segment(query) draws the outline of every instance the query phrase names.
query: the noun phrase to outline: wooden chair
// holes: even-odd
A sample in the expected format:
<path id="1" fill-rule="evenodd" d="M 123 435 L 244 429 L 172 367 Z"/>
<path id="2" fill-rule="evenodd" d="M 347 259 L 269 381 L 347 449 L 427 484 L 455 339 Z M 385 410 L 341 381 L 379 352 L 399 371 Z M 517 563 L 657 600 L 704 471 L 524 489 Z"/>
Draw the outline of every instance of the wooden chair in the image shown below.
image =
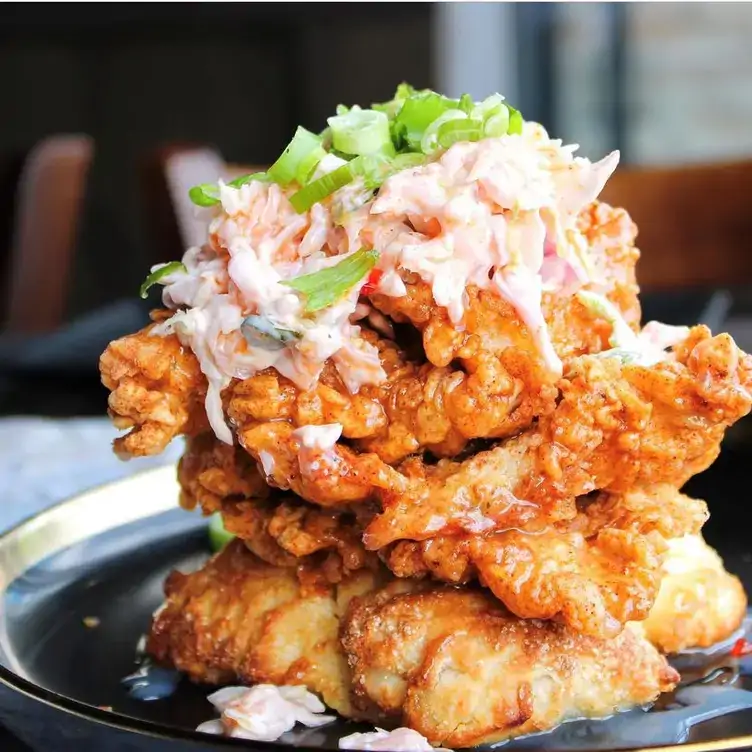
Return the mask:
<path id="1" fill-rule="evenodd" d="M 191 187 L 206 182 L 216 182 L 218 178 L 229 180 L 240 175 L 266 169 L 262 167 L 250 167 L 226 163 L 218 150 L 212 146 L 197 144 L 171 144 L 159 148 L 147 157 L 142 174 L 146 216 L 157 243 L 155 263 L 163 261 L 179 259 L 187 248 L 203 244 L 206 239 L 206 217 L 200 217 L 188 194 Z"/>
<path id="2" fill-rule="evenodd" d="M 79 222 L 82 211 L 86 180 L 94 151 L 93 139 L 85 135 L 61 135 L 45 138 L 33 148 L 24 163 L 18 184 L 11 251 L 5 329 L 8 333 L 40 333 L 53 330 L 62 323 Z"/>
<path id="3" fill-rule="evenodd" d="M 731 163 L 659 168 L 627 168 L 618 170 L 605 187 L 601 199 L 612 205 L 625 207 L 639 228 L 637 243 L 642 253 L 638 268 L 638 279 L 643 290 L 656 290 L 698 287 L 732 287 L 752 284 L 752 161 Z"/>

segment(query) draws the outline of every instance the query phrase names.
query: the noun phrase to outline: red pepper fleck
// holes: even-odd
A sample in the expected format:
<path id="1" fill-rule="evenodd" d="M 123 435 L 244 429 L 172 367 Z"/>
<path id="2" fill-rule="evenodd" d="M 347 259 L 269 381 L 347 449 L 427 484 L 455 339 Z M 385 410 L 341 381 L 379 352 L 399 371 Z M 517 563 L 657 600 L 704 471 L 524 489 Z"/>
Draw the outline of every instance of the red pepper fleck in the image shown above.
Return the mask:
<path id="1" fill-rule="evenodd" d="M 384 272 L 380 269 L 373 269 L 369 275 L 366 282 L 361 289 L 361 295 L 369 295 L 374 293 Z"/>
<path id="2" fill-rule="evenodd" d="M 736 657 L 742 657 L 747 655 L 752 654 L 752 644 L 742 637 L 737 640 L 734 645 L 730 652 L 731 656 Z"/>

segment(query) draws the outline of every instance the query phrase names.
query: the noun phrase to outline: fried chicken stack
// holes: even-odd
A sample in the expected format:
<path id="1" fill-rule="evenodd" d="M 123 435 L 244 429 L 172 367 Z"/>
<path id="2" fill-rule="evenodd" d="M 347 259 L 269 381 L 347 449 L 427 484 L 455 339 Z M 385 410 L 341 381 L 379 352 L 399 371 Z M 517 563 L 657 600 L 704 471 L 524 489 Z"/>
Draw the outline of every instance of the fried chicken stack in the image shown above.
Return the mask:
<path id="1" fill-rule="evenodd" d="M 724 431 L 752 407 L 752 361 L 726 334 L 714 335 L 705 328 L 640 327 L 634 226 L 625 211 L 589 199 L 562 228 L 543 210 L 541 270 L 567 243 L 577 248 L 588 274 L 578 280 L 540 286 L 533 312 L 514 291 L 536 282 L 517 261 L 460 279 L 459 297 L 438 286 L 437 260 L 420 264 L 438 242 L 458 253 L 457 218 L 422 197 L 409 197 L 398 173 L 384 184 L 376 199 L 352 210 L 352 225 L 338 224 L 334 197 L 313 206 L 296 226 L 286 191 L 260 182 L 221 190 L 206 248 L 187 252 L 183 270 L 167 276 L 163 309 L 147 329 L 112 343 L 100 359 L 114 424 L 128 431 L 114 446 L 123 457 L 157 454 L 177 435 L 187 440 L 178 471 L 182 507 L 219 515 L 236 540 L 198 573 L 171 577 L 167 602 L 151 629 L 150 651 L 200 681 L 304 684 L 342 715 L 415 728 L 435 744 L 465 746 L 546 729 L 572 716 L 599 716 L 651 701 L 679 679 L 658 652 L 710 644 L 738 628 L 747 605 L 743 590 L 698 536 L 708 514 L 705 504 L 679 492 L 684 483 L 715 460 Z M 259 333 L 258 313 L 313 244 L 323 259 L 353 251 L 353 242 L 379 249 L 381 263 L 399 246 L 420 259 L 379 266 L 347 294 L 352 308 L 335 334 L 354 337 L 314 366 L 306 349 L 311 328 L 286 339 L 276 319 Z M 511 244 L 517 216 L 471 171 L 459 182 L 507 222 L 506 241 Z M 437 163 L 448 170 L 456 145 L 438 161 L 414 169 L 411 177 L 430 179 Z M 524 136 L 553 150 L 539 128 Z M 532 232 L 517 239 L 524 251 L 538 241 Z M 234 320 L 220 299 L 242 309 Z"/>

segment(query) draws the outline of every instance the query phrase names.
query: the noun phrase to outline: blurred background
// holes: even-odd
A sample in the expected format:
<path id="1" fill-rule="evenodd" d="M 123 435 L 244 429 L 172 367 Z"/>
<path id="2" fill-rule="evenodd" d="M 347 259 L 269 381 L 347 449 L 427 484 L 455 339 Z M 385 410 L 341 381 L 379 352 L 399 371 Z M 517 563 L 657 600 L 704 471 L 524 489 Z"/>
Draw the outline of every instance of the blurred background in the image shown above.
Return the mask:
<path id="1" fill-rule="evenodd" d="M 401 80 L 454 95 L 467 91 L 479 98 L 499 90 L 524 113 L 595 159 L 616 148 L 631 179 L 617 185 L 606 198 L 627 205 L 641 228 L 641 274 L 648 311 L 671 321 L 729 316 L 745 338 L 744 291 L 752 276 L 748 211 L 752 175 L 745 162 L 752 157 L 752 11 L 747 3 L 399 3 L 384 5 L 367 3 L 55 4 L 47 6 L 0 4 L 0 193 L 0 283 L 5 291 L 0 348 L 0 413 L 56 415 L 103 414 L 105 393 L 98 385 L 96 357 L 109 339 L 141 325 L 150 305 L 137 300 L 137 289 L 151 263 L 177 257 L 198 229 L 184 206 L 184 187 L 236 165 L 264 165 L 276 158 L 298 123 L 318 131 L 337 104 L 385 100 Z M 646 195 L 644 174 L 657 174 Z"/>

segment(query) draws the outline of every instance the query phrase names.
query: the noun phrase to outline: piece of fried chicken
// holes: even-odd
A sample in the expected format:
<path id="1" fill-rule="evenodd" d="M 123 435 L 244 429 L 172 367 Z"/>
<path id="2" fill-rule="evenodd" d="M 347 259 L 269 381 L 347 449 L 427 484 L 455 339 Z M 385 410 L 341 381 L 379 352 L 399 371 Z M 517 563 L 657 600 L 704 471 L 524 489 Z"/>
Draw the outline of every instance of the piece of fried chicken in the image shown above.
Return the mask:
<path id="1" fill-rule="evenodd" d="M 328 586 L 315 571 L 271 566 L 258 559 L 239 541 L 235 541 L 198 571 L 192 574 L 172 573 L 165 584 L 166 604 L 156 615 L 147 641 L 147 651 L 160 661 L 174 666 L 196 681 L 214 684 L 228 683 L 237 679 L 247 683 L 302 684 L 321 696 L 325 703 L 344 715 L 351 716 L 355 712 L 350 701 L 350 674 L 339 640 L 340 622 L 351 598 L 369 591 L 379 584 L 380 575 L 363 568 L 335 587 Z"/>
<path id="2" fill-rule="evenodd" d="M 251 425 L 283 420 L 295 427 L 340 422 L 345 437 L 356 440 L 361 451 L 375 453 L 384 461 L 392 464 L 426 447 L 437 456 L 455 457 L 472 438 L 504 438 L 530 425 L 535 418 L 554 410 L 554 376 L 544 365 L 538 347 L 514 308 L 494 292 L 470 290 L 466 325 L 457 331 L 446 318 L 446 312 L 431 302 L 430 322 L 426 323 L 418 316 L 414 323 L 422 330 L 429 364 L 421 366 L 407 360 L 395 345 L 363 329 L 363 337 L 378 347 L 387 382 L 378 386 L 364 386 L 356 396 L 350 393 L 332 363 L 327 364 L 316 387 L 304 393 L 274 371 L 266 371 L 231 385 L 228 408 L 230 417 L 250 429 Z M 158 453 L 173 436 L 189 429 L 199 418 L 191 413 L 207 391 L 205 381 L 175 337 L 155 338 L 146 331 L 113 342 L 100 360 L 104 384 L 113 391 L 109 408 L 121 427 L 134 429 L 116 445 L 119 451 L 135 455 Z M 581 212 L 580 228 L 591 245 L 594 266 L 604 280 L 604 288 L 628 321 L 640 319 L 634 268 L 638 253 L 633 247 L 634 227 L 624 211 L 597 204 Z M 607 349 L 611 325 L 570 295 L 547 299 L 547 319 L 557 352 L 563 357 Z M 414 283 L 404 298 L 388 298 L 398 320 L 406 318 L 403 308 L 423 310 L 428 304 L 413 301 L 412 289 L 432 296 L 424 282 Z M 184 381 L 177 384 L 162 378 L 170 369 L 192 374 L 195 395 L 188 395 Z M 456 357 L 463 366 L 460 370 L 449 366 Z M 160 392 L 165 392 L 159 405 L 153 404 Z"/>
<path id="3" fill-rule="evenodd" d="M 677 653 L 690 648 L 704 648 L 709 647 L 729 637 L 741 626 L 746 613 L 747 599 L 741 580 L 726 571 L 719 555 L 700 535 L 688 535 L 669 541 L 668 553 L 664 562 L 665 573 L 657 599 L 647 619 L 640 623 L 647 637 L 653 644 L 666 653 Z"/>
<path id="4" fill-rule="evenodd" d="M 577 634 L 558 623 L 516 619 L 481 592 L 403 581 L 354 601 L 343 627 L 342 640 L 353 674 L 356 708 L 370 709 L 374 704 L 398 725 L 407 725 L 425 735 L 432 743 L 464 748 L 551 729 L 568 718 L 601 717 L 654 700 L 660 692 L 671 690 L 680 677 L 639 633 L 627 627 L 614 639 L 602 640 Z"/>
<path id="5" fill-rule="evenodd" d="M 708 514 L 704 501 L 692 499 L 665 485 L 622 494 L 599 494 L 578 500 L 577 518 L 536 536 L 513 531 L 484 535 L 435 536 L 423 541 L 399 541 L 377 552 L 393 573 L 402 578 L 431 577 L 456 585 L 479 579 L 515 614 L 521 617 L 557 619 L 584 633 L 600 636 L 616 635 L 625 622 L 646 617 L 652 606 L 660 585 L 665 538 L 698 533 Z M 349 510 L 324 509 L 304 502 L 290 494 L 273 494 L 267 498 L 253 498 L 252 494 L 221 493 L 228 488 L 237 491 L 244 487 L 245 457 L 209 436 L 188 440 L 186 454 L 181 463 L 180 482 L 189 507 L 199 504 L 206 513 L 221 510 L 227 530 L 240 537 L 254 553 L 269 564 L 289 566 L 315 556 L 315 565 L 332 582 L 338 582 L 351 571 L 374 564 L 374 554 L 364 548 L 361 533 L 375 513 L 359 506 Z M 236 456 L 240 462 L 227 461 Z"/>
<path id="6" fill-rule="evenodd" d="M 371 295 L 370 300 L 379 311 L 396 322 L 409 322 L 421 332 L 424 351 L 430 363 L 442 367 L 458 359 L 471 370 L 484 353 L 495 353 L 514 343 L 520 346 L 517 318 L 499 295 L 471 287 L 467 291 L 467 311 L 462 327 L 455 326 L 450 320 L 446 309 L 435 303 L 431 289 L 418 275 L 402 272 L 401 277 L 406 289 L 406 295 L 396 297 L 379 294 Z M 627 322 L 636 329 L 639 325 L 641 314 L 635 272 L 639 252 L 634 245 L 637 229 L 626 211 L 595 201 L 578 215 L 578 227 L 588 242 L 588 255 L 599 283 L 588 286 L 606 295 L 617 307 Z M 576 298 L 566 295 L 543 294 L 543 311 L 555 354 L 562 359 L 606 349 L 611 329 L 609 322 L 586 311 Z"/>
<path id="7" fill-rule="evenodd" d="M 678 675 L 646 640 L 627 628 L 617 639 L 605 641 L 577 635 L 562 625 L 517 619 L 480 591 L 437 586 L 427 581 L 390 581 L 387 574 L 361 570 L 335 586 L 327 585 L 312 572 L 264 565 L 237 540 L 195 574 L 172 574 L 166 586 L 167 604 L 155 617 L 147 647 L 152 656 L 187 673 L 193 680 L 211 683 L 238 681 L 248 683 L 303 684 L 344 716 L 416 728 L 434 744 L 465 746 L 548 729 L 571 717 L 599 717 L 651 701 L 678 682 Z"/>
<path id="8" fill-rule="evenodd" d="M 726 428 L 748 413 L 752 404 L 752 358 L 739 350 L 728 334 L 712 337 L 706 327 L 695 327 L 685 341 L 674 349 L 675 358 L 649 366 L 625 363 L 615 357 L 583 356 L 572 360 L 559 386 L 562 395 L 553 414 L 539 420 L 534 428 L 462 463 L 444 460 L 431 467 L 413 458 L 399 468 L 411 480 L 410 487 L 378 492 L 383 510 L 366 529 L 365 545 L 376 550 L 398 539 L 422 540 L 446 533 L 483 532 L 501 528 L 533 529 L 537 526 L 573 519 L 577 514 L 575 498 L 599 489 L 619 492 L 661 484 L 679 487 L 715 460 Z"/>
<path id="9" fill-rule="evenodd" d="M 338 443 L 301 468 L 300 441 L 287 421 L 239 423 L 237 431 L 241 443 L 264 468 L 268 481 L 322 506 L 345 506 L 377 499 L 384 509 L 367 528 L 366 545 L 376 550 L 398 539 L 422 540 L 441 534 L 483 533 L 500 528 L 530 529 L 575 518 L 577 512 L 575 498 L 597 489 L 620 491 L 663 483 L 677 487 L 715 460 L 724 429 L 750 411 L 751 358 L 741 353 L 728 335 L 711 336 L 706 328 L 697 326 L 675 350 L 675 357 L 651 366 L 624 363 L 617 357 L 584 356 L 571 360 L 564 378 L 559 382 L 560 398 L 554 413 L 540 419 L 534 428 L 464 462 L 443 461 L 429 466 L 414 457 L 395 470 L 372 453 L 362 454 Z"/>

